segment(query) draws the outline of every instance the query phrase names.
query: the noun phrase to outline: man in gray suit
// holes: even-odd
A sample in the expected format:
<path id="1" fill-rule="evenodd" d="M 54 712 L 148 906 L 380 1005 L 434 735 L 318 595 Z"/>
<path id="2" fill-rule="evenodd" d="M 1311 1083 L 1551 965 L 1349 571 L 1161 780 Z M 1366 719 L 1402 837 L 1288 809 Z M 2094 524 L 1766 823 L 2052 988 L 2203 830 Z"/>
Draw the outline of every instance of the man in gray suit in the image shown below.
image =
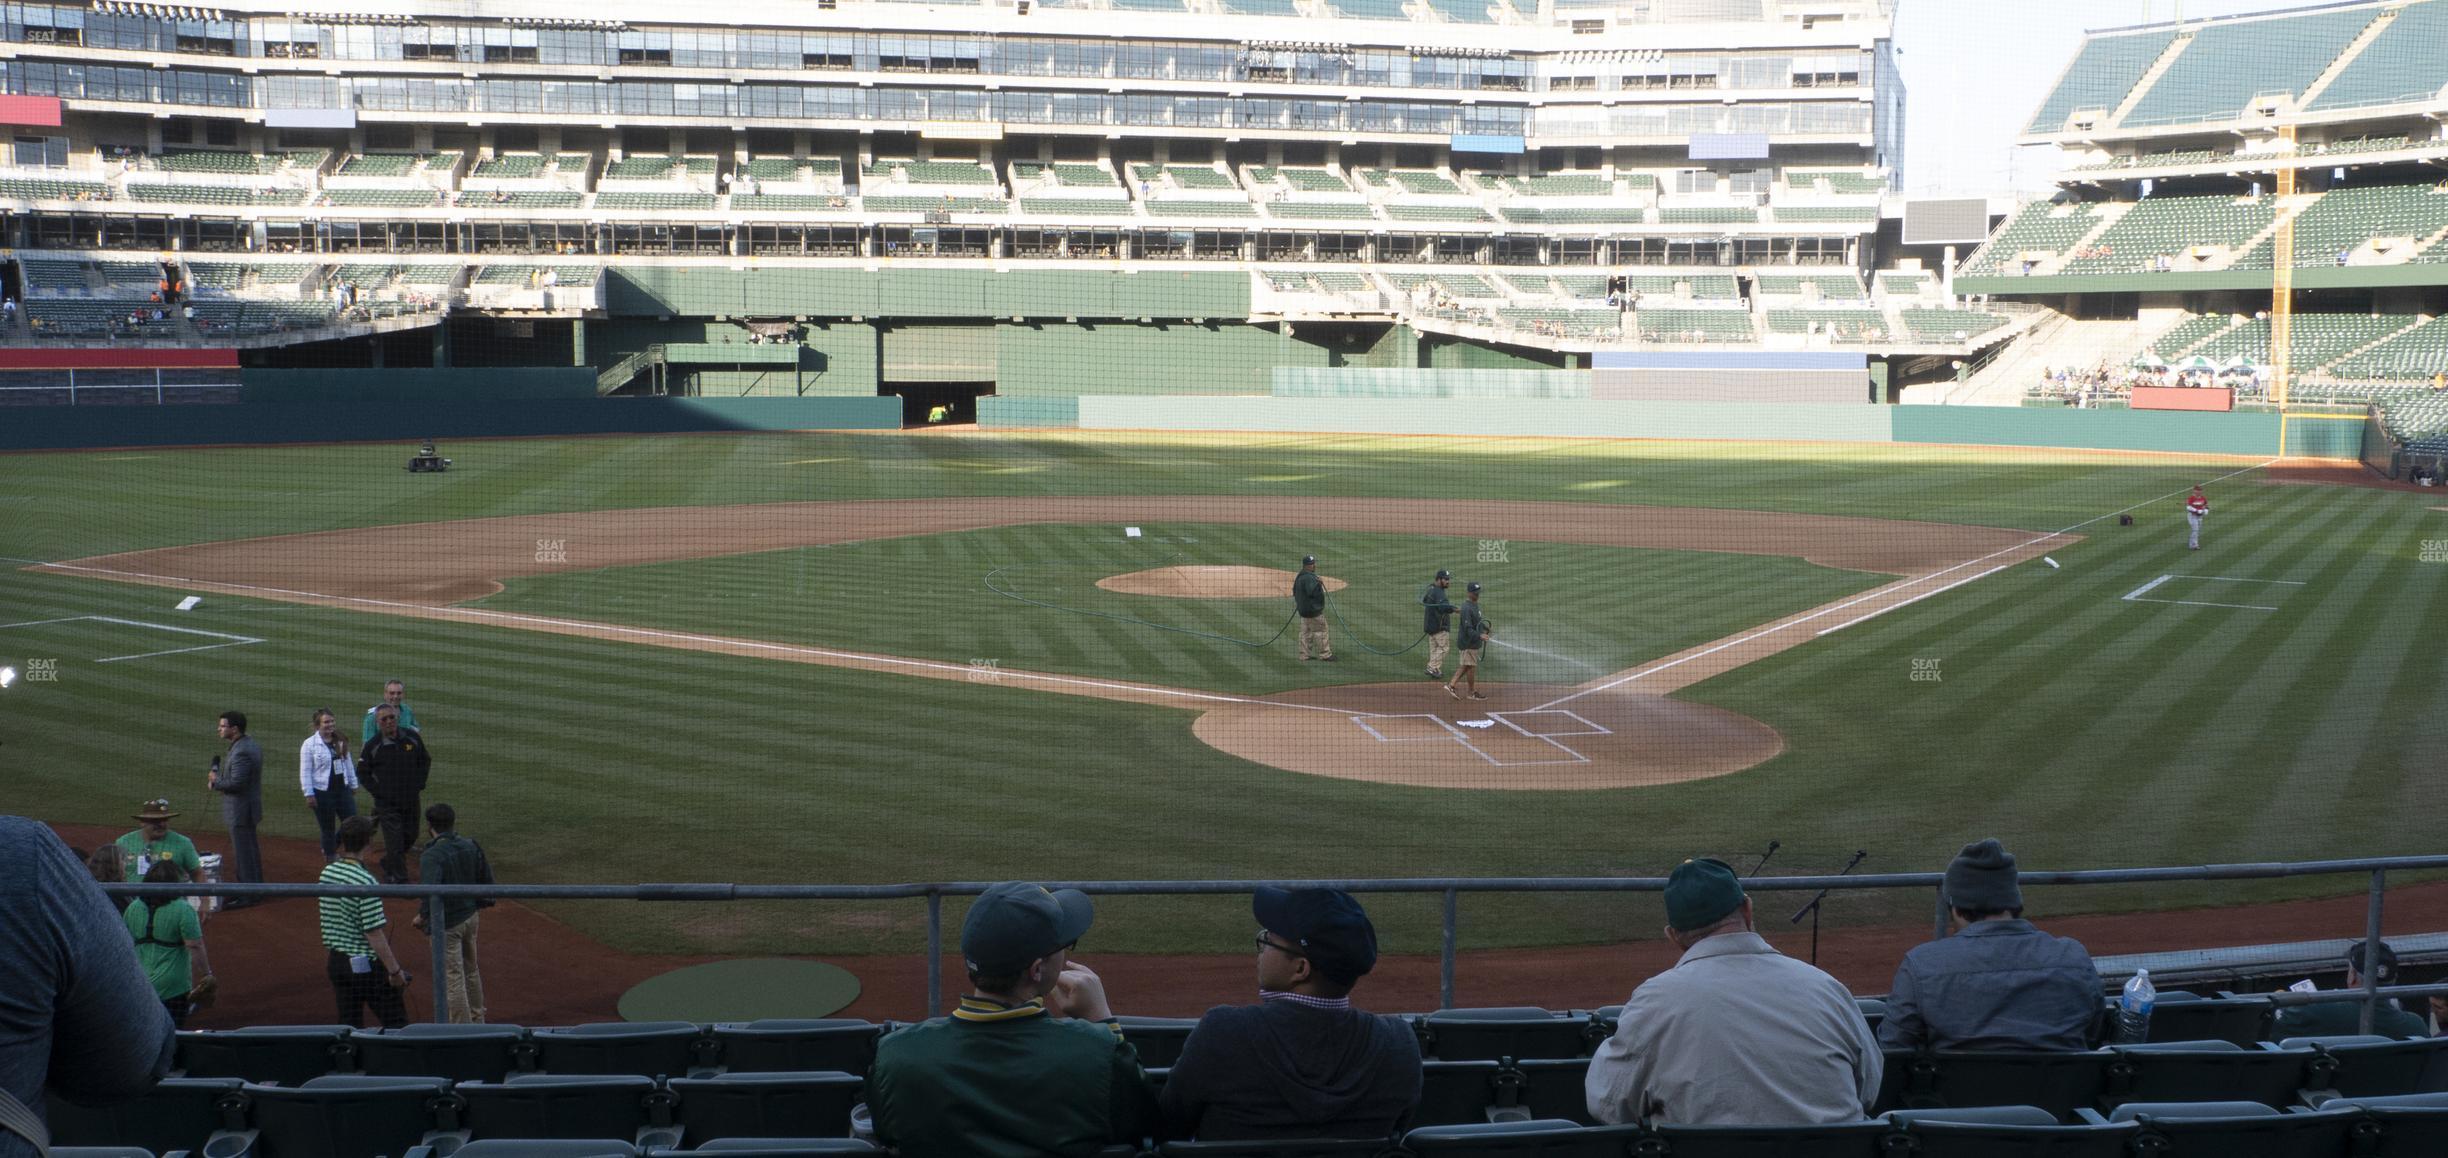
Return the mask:
<path id="1" fill-rule="evenodd" d="M 263 879 L 257 828 L 262 818 L 262 754 L 258 742 L 246 734 L 247 720 L 243 712 L 229 711 L 218 716 L 218 732 L 227 745 L 225 755 L 214 757 L 208 788 L 222 794 L 222 812 L 231 837 L 231 872 L 224 879 L 234 883 L 261 883 Z M 238 897 L 223 903 L 223 910 L 245 908 L 255 901 Z"/>

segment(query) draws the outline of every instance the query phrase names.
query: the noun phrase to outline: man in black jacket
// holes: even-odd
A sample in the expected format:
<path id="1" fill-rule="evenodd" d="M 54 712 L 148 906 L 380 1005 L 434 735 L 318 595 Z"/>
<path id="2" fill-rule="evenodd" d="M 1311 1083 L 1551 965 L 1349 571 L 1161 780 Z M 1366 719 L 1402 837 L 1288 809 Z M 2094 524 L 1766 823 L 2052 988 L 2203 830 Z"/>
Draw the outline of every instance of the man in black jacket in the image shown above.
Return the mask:
<path id="1" fill-rule="evenodd" d="M 375 818 L 381 831 L 385 848 L 380 864 L 386 884 L 406 884 L 406 855 L 414 841 L 419 825 L 421 791 L 427 784 L 431 756 L 418 730 L 401 725 L 398 710 L 386 704 L 376 709 L 376 736 L 362 751 L 358 765 L 360 782 L 371 792 L 375 803 Z"/>
<path id="2" fill-rule="evenodd" d="M 1359 978 L 1372 970 L 1377 954 L 1373 927 L 1357 901 L 1339 890 L 1265 888 L 1255 892 L 1252 909 L 1259 922 L 1257 970 L 1261 1002 L 1254 1006 L 1219 1006 L 1207 1012 L 1188 1038 L 1159 1095 L 1172 1136 L 1206 1141 L 1317 1137 L 1390 1138 L 1408 1125 L 1421 1097 L 1422 1064 L 1417 1037 L 1400 1018 L 1355 1011 L 1348 995 Z"/>

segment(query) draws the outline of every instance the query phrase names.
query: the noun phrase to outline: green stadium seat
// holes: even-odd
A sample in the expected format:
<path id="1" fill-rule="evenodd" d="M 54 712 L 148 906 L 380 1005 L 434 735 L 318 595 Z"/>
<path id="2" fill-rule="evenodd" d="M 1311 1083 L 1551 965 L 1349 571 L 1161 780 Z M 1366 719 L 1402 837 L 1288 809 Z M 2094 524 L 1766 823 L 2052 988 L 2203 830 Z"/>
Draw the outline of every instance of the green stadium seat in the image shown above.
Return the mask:
<path id="1" fill-rule="evenodd" d="M 540 177 L 546 169 L 547 159 L 542 154 L 524 153 L 496 154 L 496 156 L 479 162 L 470 174 L 471 177 L 484 178 L 520 179 Z"/>
<path id="2" fill-rule="evenodd" d="M 1730 309 L 1718 310 L 1696 309 L 1650 308 L 1645 305 L 1633 313 L 1638 331 L 1648 340 L 1673 342 L 1746 343 L 1757 340 L 1751 316 L 1747 311 Z"/>
<path id="3" fill-rule="evenodd" d="M 1885 179 L 1848 170 L 1786 170 L 1785 177 L 1788 186 L 1799 189 L 1813 189 L 1823 186 L 1826 192 L 1842 195 L 1879 195 L 1887 192 L 1888 184 Z"/>
<path id="4" fill-rule="evenodd" d="M 1483 222 L 1491 219 L 1485 210 L 1473 205 L 1433 204 L 1408 203 L 1396 200 L 1388 200 L 1382 205 L 1388 219 L 1397 221 L 1444 222 Z"/>
<path id="5" fill-rule="evenodd" d="M 731 1072 L 792 1072 L 837 1071 L 864 1075 L 874 1056 L 876 1044 L 885 1027 L 859 1019 L 765 1019 L 742 1024 L 715 1024 L 710 1031 L 724 1067 Z"/>
<path id="6" fill-rule="evenodd" d="M 2133 33 L 2100 36 L 2087 39 L 2075 59 L 2027 127 L 2029 133 L 2055 133 L 2064 130 L 2072 114 L 2088 109 L 2104 112 L 2116 108 L 2177 37 L 2176 29 L 2162 26 Z"/>
<path id="7" fill-rule="evenodd" d="M 1143 1066 L 1149 1068 L 1167 1068 L 1174 1064 L 1198 1019 L 1125 1015 L 1118 1019 L 1123 1038 L 1133 1046 Z"/>
<path id="8" fill-rule="evenodd" d="M 2367 8 L 2342 11 L 2298 13 L 2279 21 L 2224 21 L 2191 26 L 2192 40 L 2118 124 L 2125 128 L 2225 121 L 2242 117 L 2250 100 L 2265 93 L 2301 94 L 2373 20 L 2376 11 Z"/>
<path id="9" fill-rule="evenodd" d="M 610 1139 L 477 1139 L 451 1152 L 446 1158 L 639 1158 L 640 1152 L 632 1143 Z M 432 1149 L 420 1148 L 409 1152 L 403 1158 L 445 1158 Z"/>
<path id="10" fill-rule="evenodd" d="M 2137 1122 L 2061 1124 L 2045 1110 L 2027 1106 L 1977 1110 L 1945 1110 L 1897 1111 L 1884 1116 L 1902 1138 L 1890 1144 L 1890 1152 L 1910 1153 L 1918 1158 L 2123 1158 L 2142 1129 Z M 2019 1111 L 2011 1118 L 1990 1116 L 1998 1110 Z"/>
<path id="11" fill-rule="evenodd" d="M 1423 1061 L 1421 1101 L 1413 1123 L 1420 1126 L 1486 1123 L 1488 1109 L 1499 1102 L 1498 1084 L 1505 1071 L 1499 1062 L 1492 1060 L 1466 1061 L 1431 1060 Z"/>
<path id="12" fill-rule="evenodd" d="M 385 1158 L 422 1142 L 428 1132 L 439 1128 L 438 1110 L 449 1094 L 450 1082 L 443 1078 L 327 1076 L 310 1080 L 298 1089 L 251 1084 L 243 1091 L 250 1104 L 250 1121 L 259 1132 L 260 1152 L 268 1158 Z"/>
<path id="13" fill-rule="evenodd" d="M 549 1074 L 602 1075 L 640 1074 L 659 1077 L 690 1074 L 711 1042 L 693 1023 L 664 1021 L 627 1023 L 589 1023 L 566 1028 L 533 1030 L 531 1037 L 537 1049 L 537 1069 Z"/>
<path id="14" fill-rule="evenodd" d="M 344 188 L 327 189 L 324 195 L 325 204 L 336 207 L 428 208 L 439 205 L 441 194 L 432 189 L 370 188 Z"/>
<path id="15" fill-rule="evenodd" d="M 215 1132 L 247 1129 L 246 1101 L 241 1092 L 244 1082 L 237 1078 L 170 1077 L 133 1099 L 98 1105 L 81 1105 L 49 1097 L 46 1117 L 54 1141 L 61 1146 L 137 1146 L 153 1152 L 202 1151 Z"/>
<path id="16" fill-rule="evenodd" d="M 2062 256 L 2100 224 L 2095 208 L 2088 204 L 2063 204 L 2038 200 L 2022 207 L 1979 252 L 1968 261 L 1963 272 L 1970 275 L 1991 275 L 2024 271 L 2026 254 Z"/>
<path id="17" fill-rule="evenodd" d="M 2361 1135 L 2355 1154 L 2367 1158 L 2427 1158 L 2448 1152 L 2448 1093 L 2336 1099 L 2320 1104 L 2321 1112 L 2352 1110 L 2362 1112 L 2367 1123 L 2376 1129 L 2376 1137 Z"/>
<path id="18" fill-rule="evenodd" d="M 2115 1103 L 2225 1100 L 2258 1102 L 2272 1107 L 2292 1104 L 2307 1078 L 2314 1053 L 2307 1049 L 2292 1050 L 2245 1048 L 2221 1039 L 2180 1042 L 2161 1042 L 2113 1047 L 2103 1101 Z"/>
<path id="19" fill-rule="evenodd" d="M 1585 1126 L 1566 1120 L 1533 1120 L 1521 1122 L 1464 1124 L 1420 1127 L 1403 1135 L 1402 1149 L 1421 1158 L 1621 1158 L 1642 1132 L 1635 1126 Z M 1815 1152 L 1795 1151 L 1796 1158 L 1816 1158 Z M 1871 1151 L 1864 1149 L 1859 1158 L 1869 1158 Z M 1679 1147 L 1671 1153 L 1684 1154 Z"/>
<path id="20" fill-rule="evenodd" d="M 503 1084 L 459 1082 L 452 1091 L 462 1104 L 462 1124 L 475 1139 L 510 1138 L 535 1139 L 632 1139 L 650 1127 L 669 1128 L 672 1098 L 653 1079 L 633 1073 L 598 1075 L 515 1075 Z"/>
<path id="21" fill-rule="evenodd" d="M 2265 1105 L 2234 1101 L 2140 1103 L 2120 1106 L 2104 1121 L 2138 1123 L 2142 1130 L 2133 1143 L 2133 1153 L 2182 1158 L 2297 1158 L 2343 1154 L 2347 1139 L 2363 1117 L 2353 1109 L 2304 1113 L 2282 1113 Z M 2086 1120 L 2104 1120 L 2086 1113 Z"/>
<path id="22" fill-rule="evenodd" d="M 1335 293 L 1346 293 L 1365 292 L 1371 288 L 1367 278 L 1359 274 L 1346 271 L 1325 270 L 1313 272 L 1312 276 L 1322 289 Z"/>
<path id="23" fill-rule="evenodd" d="M 1389 1148 L 1387 1139 L 1348 1139 L 1308 1138 L 1302 1139 L 1203 1142 L 1199 1141 L 1172 1141 L 1161 1144 L 1154 1152 L 1159 1158 L 1383 1158 Z"/>
<path id="24" fill-rule="evenodd" d="M 398 1030 L 355 1033 L 351 1038 L 359 1068 L 366 1074 L 380 1076 L 434 1076 L 456 1081 L 502 1081 L 510 1074 L 527 1068 L 530 1057 L 526 1031 L 519 1026 L 415 1023 Z"/>
<path id="25" fill-rule="evenodd" d="M 1827 300 L 1855 300 L 1867 298 L 1867 294 L 1857 276 L 1846 274 L 1806 274 L 1796 275 L 1762 274 L 1756 279 L 1759 294 L 1777 296 L 1800 296 L 1808 289 L 1816 289 L 1820 297 Z"/>
<path id="26" fill-rule="evenodd" d="M 862 1081 L 856 1074 L 837 1072 L 796 1072 L 727 1073 L 704 1079 L 672 1078 L 665 1086 L 677 1101 L 673 1119 L 691 1142 L 732 1137 L 820 1137 L 849 1135 L 852 1106 L 858 1102 Z"/>
<path id="27" fill-rule="evenodd" d="M 2145 198 L 2064 264 L 2062 272 L 2070 274 L 2128 273 L 2157 272 L 2162 260 L 2206 246 L 2240 247 L 2270 226 L 2276 217 L 2275 201 L 2267 197 L 2238 199 L 2223 195 L 2168 195 Z"/>
<path id="28" fill-rule="evenodd" d="M 2099 1051 L 2044 1052 L 1975 1050 L 1943 1050 L 1891 1056 L 1889 1073 L 1903 1075 L 1896 1092 L 1900 1108 L 1915 1109 L 2014 1106 L 2035 1106 L 2061 1119 L 2077 1108 L 2095 1105 L 2105 1086 L 2113 1055 Z"/>
<path id="29" fill-rule="evenodd" d="M 1158 199 L 1140 202 L 1149 217 L 1167 218 L 1254 218 L 1258 216 L 1257 210 L 1247 202 L 1211 200 L 1178 200 Z"/>
<path id="30" fill-rule="evenodd" d="M 1137 211 L 1132 202 L 1123 199 L 1061 198 L 1028 198 L 1017 202 L 1019 212 L 1025 215 L 1043 216 L 1102 217 L 1137 217 Z"/>
<path id="31" fill-rule="evenodd" d="M 1425 1055 L 1448 1061 L 1547 1058 L 1574 1058 L 1588 1056 L 1592 1045 L 1590 1016 L 1584 1013 L 1557 1013 L 1535 1007 L 1501 1007 L 1441 1010 L 1422 1017 L 1417 1024 Z"/>
<path id="32" fill-rule="evenodd" d="M 835 194 L 806 194 L 761 192 L 753 195 L 732 194 L 731 207 L 734 212 L 749 214 L 761 212 L 850 212 L 858 208 L 857 199 Z"/>
<path id="33" fill-rule="evenodd" d="M 2330 1090 L 2349 1098 L 2415 1095 L 2424 1091 L 2426 1075 L 2436 1070 L 2438 1079 L 2448 1079 L 2448 1038 L 2394 1039 L 2375 1034 L 2334 1037 L 2288 1038 L 2277 1043 L 2281 1049 L 2310 1048 L 2317 1054 L 2307 1086 Z"/>
<path id="34" fill-rule="evenodd" d="M 101 201 L 112 199 L 111 187 L 101 182 L 71 180 L 15 178 L 0 178 L 0 199 L 23 200 Z"/>
<path id="35" fill-rule="evenodd" d="M 2161 994 L 2152 1015 L 2149 1041 L 2189 1043 L 2221 1039 L 2246 1049 L 2263 1040 L 2276 1008 L 2263 996 L 2236 996 L 2202 997 L 2179 990 Z"/>
<path id="36" fill-rule="evenodd" d="M 405 177 L 414 169 L 421 159 L 421 155 L 408 153 L 366 153 L 347 155 L 335 171 L 334 176 L 363 177 Z"/>
<path id="37" fill-rule="evenodd" d="M 233 1077 L 256 1083 L 298 1086 L 317 1076 L 352 1069 L 348 1043 L 349 1027 L 335 1025 L 254 1026 L 236 1030 L 179 1032 L 177 1046 L 177 1067 L 189 1077 Z"/>
<path id="38" fill-rule="evenodd" d="M 1874 1120 L 1842 1125 L 1783 1127 L 1719 1127 L 1659 1126 L 1647 1136 L 1663 1144 L 1666 1152 L 1680 1158 L 1875 1158 L 1884 1154 L 1884 1141 L 1894 1132 L 1887 1124 Z"/>
<path id="39" fill-rule="evenodd" d="M 1892 340 L 1891 329 L 1885 314 L 1875 310 L 1859 309 L 1769 309 L 1765 314 L 1769 332 L 1781 334 L 1823 334 L 1844 342 L 1883 342 Z"/>
<path id="40" fill-rule="evenodd" d="M 814 1158 L 818 1156 L 844 1154 L 880 1154 L 884 1151 L 863 1140 L 852 1138 L 743 1138 L 715 1139 L 694 1148 L 696 1152 L 723 1153 L 739 1158 Z M 1097 1158 L 1109 1158 L 1105 1152 L 1100 1152 Z"/>
<path id="41" fill-rule="evenodd" d="M 1659 211 L 1659 223 L 1665 225 L 1703 225 L 1758 224 L 1758 209 L 1750 207 L 1720 206 L 1681 206 L 1677 207 L 1662 207 Z"/>
<path id="42" fill-rule="evenodd" d="M 1416 194 L 1458 195 L 1466 192 L 1460 186 L 1440 173 L 1430 170 L 1392 170 L 1389 175 L 1395 185 L 1402 190 Z"/>
<path id="43" fill-rule="evenodd" d="M 596 193 L 595 208 L 599 210 L 620 211 L 708 211 L 718 208 L 717 195 L 705 193 L 611 191 Z"/>
<path id="44" fill-rule="evenodd" d="M 1363 221 L 1376 219 L 1371 207 L 1367 202 L 1347 199 L 1331 201 L 1273 201 L 1265 204 L 1267 215 L 1280 219 L 1315 220 L 1346 220 Z"/>
<path id="45" fill-rule="evenodd" d="M 2440 45 L 2448 42 L 2448 8 L 2434 3 L 2409 5 L 2399 10 L 2392 25 L 2378 34 L 2307 107 L 2307 111 L 2319 112 L 2430 100 L 2448 80 L 2448 54 L 2440 53 Z"/>
<path id="46" fill-rule="evenodd" d="M 1598 1125 L 1587 1109 L 1586 1084 L 1590 1057 L 1524 1059 L 1516 1062 L 1512 1068 L 1519 1073 L 1521 1086 L 1517 1099 L 1517 1105 L 1533 1119 L 1569 1120 L 1586 1125 Z"/>
<path id="47" fill-rule="evenodd" d="M 1980 311 L 1909 308 L 1901 311 L 1899 315 L 1912 339 L 1919 342 L 1950 343 L 1957 342 L 1959 333 L 1965 337 L 1961 340 L 1976 341 L 1987 332 L 2008 325 L 2008 319 Z"/>
<path id="48" fill-rule="evenodd" d="M 1848 207 L 1780 206 L 1773 209 L 1776 224 L 1784 225 L 1820 224 L 1857 226 L 1874 229 L 1879 220 L 1879 210 L 1872 206 Z"/>

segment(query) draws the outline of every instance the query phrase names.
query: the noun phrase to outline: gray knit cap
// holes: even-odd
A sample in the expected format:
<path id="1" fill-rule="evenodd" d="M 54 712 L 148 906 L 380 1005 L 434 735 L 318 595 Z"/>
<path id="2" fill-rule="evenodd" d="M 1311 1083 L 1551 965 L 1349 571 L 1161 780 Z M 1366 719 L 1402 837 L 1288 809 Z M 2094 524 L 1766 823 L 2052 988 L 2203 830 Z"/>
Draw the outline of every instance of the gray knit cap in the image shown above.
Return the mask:
<path id="1" fill-rule="evenodd" d="M 1944 872 L 1944 884 L 1949 903 L 1954 909 L 1974 912 L 2021 909 L 2024 905 L 2019 889 L 2015 857 L 2004 849 L 1999 841 L 1993 838 L 1966 845 Z"/>

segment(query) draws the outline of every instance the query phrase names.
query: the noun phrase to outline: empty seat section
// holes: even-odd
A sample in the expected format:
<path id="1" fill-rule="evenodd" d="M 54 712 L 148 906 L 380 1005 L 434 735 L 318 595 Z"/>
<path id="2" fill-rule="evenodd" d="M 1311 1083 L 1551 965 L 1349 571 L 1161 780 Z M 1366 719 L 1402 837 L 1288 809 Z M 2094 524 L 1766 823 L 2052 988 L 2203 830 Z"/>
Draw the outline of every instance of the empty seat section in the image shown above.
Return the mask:
<path id="1" fill-rule="evenodd" d="M 595 1023 L 560 1029 L 538 1029 L 531 1034 L 537 1050 L 537 1068 L 550 1074 L 616 1074 L 683 1077 L 696 1067 L 701 1033 L 697 1026 L 684 1022 L 642 1022 L 638 1023 Z"/>
<path id="2" fill-rule="evenodd" d="M 862 1081 L 858 1076 L 843 1072 L 775 1073 L 730 1073 L 704 1079 L 673 1078 L 666 1084 L 675 1101 L 674 1120 L 691 1143 L 727 1137 L 821 1137 L 849 1135 L 852 1106 L 858 1102 Z"/>
<path id="3" fill-rule="evenodd" d="M 437 1127 L 437 1115 L 451 1084 L 440 1078 L 358 1077 L 319 1077 L 296 1089 L 251 1085 L 244 1091 L 251 1104 L 251 1122 L 260 1132 L 258 1153 L 264 1158 L 380 1158 L 401 1154 Z"/>

